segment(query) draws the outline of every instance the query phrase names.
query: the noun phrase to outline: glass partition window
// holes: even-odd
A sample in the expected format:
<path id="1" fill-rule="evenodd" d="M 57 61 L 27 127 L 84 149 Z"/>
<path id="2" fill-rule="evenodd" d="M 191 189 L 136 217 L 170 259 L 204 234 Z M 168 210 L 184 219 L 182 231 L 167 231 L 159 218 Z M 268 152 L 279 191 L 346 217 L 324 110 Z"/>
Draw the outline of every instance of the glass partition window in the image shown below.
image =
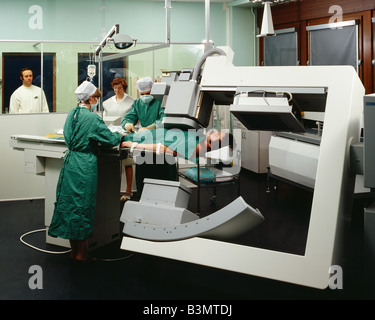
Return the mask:
<path id="1" fill-rule="evenodd" d="M 15 90 L 23 85 L 20 76 L 20 71 L 24 68 L 31 68 L 33 75 L 33 80 L 32 84 L 38 87 L 44 93 L 48 106 L 49 112 L 66 112 L 76 105 L 76 99 L 74 95 L 74 91 L 78 84 L 77 73 L 78 64 L 77 57 L 77 52 L 82 51 L 89 51 L 93 44 L 85 43 L 35 42 L 31 41 L 25 42 L 5 42 L 0 42 L 0 50 L 2 57 L 1 71 L 2 77 L 2 84 L 1 89 L 2 93 L 1 106 L 2 113 L 6 113 L 10 111 L 10 98 Z M 44 96 L 40 94 L 41 97 L 39 110 L 43 110 L 42 108 Z"/>
<path id="2" fill-rule="evenodd" d="M 135 98 L 139 97 L 136 86 L 137 79 L 148 76 L 160 82 L 164 71 L 179 71 L 188 68 L 194 68 L 196 64 L 204 52 L 204 45 L 200 44 L 174 44 L 162 46 L 162 45 L 145 44 L 137 45 L 125 51 L 112 52 L 114 48 L 105 48 L 103 51 L 104 60 L 103 65 L 104 73 L 109 71 L 105 67 L 105 63 L 111 62 L 112 65 L 122 65 L 126 56 L 126 68 L 123 72 L 126 77 L 128 85 L 128 94 Z M 111 73 L 120 71 L 111 67 L 110 71 Z M 103 78 L 103 88 L 105 83 Z M 114 55 L 111 59 L 111 53 Z M 120 52 L 121 57 L 118 56 Z"/>
<path id="3" fill-rule="evenodd" d="M 3 113 L 8 113 L 10 109 L 10 98 L 14 91 L 22 85 L 22 82 L 20 78 L 20 71 L 24 68 L 29 68 L 33 71 L 34 79 L 33 83 L 41 81 L 41 65 L 44 61 L 38 43 L 30 42 L 19 43 L 15 42 L 0 42 L 0 50 L 2 57 L 0 64 L 1 74 L 1 85 L 2 97 L 0 102 L 1 104 L 1 109 Z"/>
<path id="4" fill-rule="evenodd" d="M 99 44 L 87 42 L 0 41 L 0 50 L 2 57 L 0 64 L 1 77 L 0 82 L 0 87 L 2 94 L 0 111 L 4 114 L 9 112 L 10 97 L 15 90 L 23 84 L 19 76 L 21 69 L 26 67 L 31 69 L 34 77 L 32 84 L 44 91 L 48 106 L 49 112 L 67 112 L 77 105 L 77 101 L 74 92 L 78 85 L 87 78 L 87 66 L 94 63 L 97 67 L 93 81 L 98 87 L 102 88 L 103 99 L 106 99 L 114 94 L 110 84 L 114 77 L 125 77 L 128 83 L 128 94 L 137 99 L 136 81 L 142 77 L 149 76 L 160 82 L 164 70 L 177 71 L 187 68 L 194 68 L 197 62 L 204 53 L 204 44 L 167 44 L 163 46 L 152 44 L 138 44 L 126 50 L 120 50 L 110 45 L 105 46 L 101 54 L 104 61 L 100 67 L 98 56 L 95 63 L 94 51 Z M 42 101 L 39 109 L 42 110 Z M 103 85 L 99 86 L 100 80 Z"/>

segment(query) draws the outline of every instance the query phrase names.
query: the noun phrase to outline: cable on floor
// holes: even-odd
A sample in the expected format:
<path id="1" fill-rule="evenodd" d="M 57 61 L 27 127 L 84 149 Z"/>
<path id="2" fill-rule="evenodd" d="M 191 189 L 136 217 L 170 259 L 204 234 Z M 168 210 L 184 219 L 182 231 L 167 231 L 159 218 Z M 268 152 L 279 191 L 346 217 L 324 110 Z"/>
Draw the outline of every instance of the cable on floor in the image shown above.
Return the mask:
<path id="1" fill-rule="evenodd" d="M 72 250 L 71 249 L 64 251 L 51 251 L 39 248 L 30 244 L 23 240 L 24 237 L 30 234 L 36 233 L 39 232 L 44 232 L 48 229 L 46 228 L 42 228 L 44 229 L 39 229 L 28 232 L 24 234 L 20 237 L 20 241 L 25 245 L 35 250 L 46 253 L 53 254 L 63 254 L 68 253 Z M 134 255 L 132 254 L 129 255 L 124 257 L 118 258 L 106 258 L 104 259 L 96 258 L 97 261 L 111 262 L 116 261 L 124 260 Z"/>
<path id="2" fill-rule="evenodd" d="M 24 234 L 20 237 L 20 241 L 27 246 L 35 250 L 40 251 L 45 253 L 54 254 L 63 254 L 67 253 L 71 251 L 70 249 L 66 251 L 51 251 L 42 249 L 34 246 L 30 244 L 23 240 L 24 237 L 30 234 L 36 233 L 38 232 L 42 232 L 47 230 L 47 228 L 42 228 L 44 229 L 39 229 L 28 232 Z"/>

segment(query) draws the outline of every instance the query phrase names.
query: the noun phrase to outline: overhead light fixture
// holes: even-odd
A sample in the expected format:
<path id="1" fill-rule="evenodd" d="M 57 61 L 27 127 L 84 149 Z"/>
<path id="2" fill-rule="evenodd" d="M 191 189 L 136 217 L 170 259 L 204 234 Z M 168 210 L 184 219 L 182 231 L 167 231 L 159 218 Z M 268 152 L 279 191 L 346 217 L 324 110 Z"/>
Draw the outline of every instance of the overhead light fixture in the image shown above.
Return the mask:
<path id="1" fill-rule="evenodd" d="M 274 30 L 272 17 L 271 13 L 271 9 L 270 7 L 272 2 L 270 1 L 265 1 L 264 3 L 263 1 L 264 7 L 263 17 L 262 20 L 261 33 L 257 36 L 258 38 L 261 37 L 273 36 L 275 35 Z"/>
<path id="2" fill-rule="evenodd" d="M 96 49 L 95 52 L 95 56 L 97 56 L 104 47 L 109 43 L 113 43 L 117 49 L 126 49 L 130 47 L 135 43 L 136 43 L 136 40 L 131 38 L 129 35 L 125 34 L 120 34 L 119 31 L 119 25 L 115 24 L 104 38 Z"/>
<path id="3" fill-rule="evenodd" d="M 117 33 L 112 37 L 114 42 L 115 47 L 118 49 L 126 49 L 132 46 L 136 41 L 129 36 L 130 35 Z"/>

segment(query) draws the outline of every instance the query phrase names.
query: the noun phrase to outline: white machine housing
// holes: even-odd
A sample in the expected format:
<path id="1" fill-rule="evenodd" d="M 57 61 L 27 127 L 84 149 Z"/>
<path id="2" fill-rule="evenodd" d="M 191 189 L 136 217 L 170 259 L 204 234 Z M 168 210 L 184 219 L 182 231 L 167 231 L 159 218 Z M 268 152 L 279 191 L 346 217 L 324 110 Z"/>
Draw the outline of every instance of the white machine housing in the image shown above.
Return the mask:
<path id="1" fill-rule="evenodd" d="M 227 47 L 221 47 L 226 54 L 207 57 L 200 83 L 200 91 L 208 94 L 217 102 L 221 98 L 233 101 L 233 97 L 238 87 L 253 87 L 262 90 L 272 88 L 292 88 L 299 90 L 314 88 L 324 88 L 327 94 L 324 116 L 324 127 L 317 157 L 317 165 L 309 227 L 304 256 L 221 241 L 196 237 L 178 241 L 155 242 L 125 236 L 121 245 L 122 249 L 164 257 L 282 281 L 322 289 L 328 286 L 330 274 L 329 270 L 332 265 L 340 264 L 340 247 L 343 234 L 344 218 L 350 211 L 350 203 L 354 190 L 354 176 L 349 169 L 350 145 L 359 141 L 360 133 L 360 119 L 363 107 L 364 88 L 354 68 L 347 66 L 246 67 L 237 67 L 233 65 L 233 51 Z M 268 214 L 262 211 L 266 219 Z"/>
<path id="2" fill-rule="evenodd" d="M 318 164 L 320 149 L 319 143 L 305 142 L 295 135 L 280 135 L 272 135 L 269 146 L 269 165 L 272 176 L 285 179 L 298 185 L 314 189 Z"/>
<path id="3" fill-rule="evenodd" d="M 187 207 L 191 190 L 179 182 L 150 179 L 146 178 L 144 181 L 144 187 L 142 192 L 142 196 L 139 201 L 127 201 L 124 206 L 123 214 L 120 220 L 125 223 L 131 221 L 144 224 L 159 225 L 166 225 L 164 226 L 176 225 L 200 219 L 198 216 L 186 209 Z"/>

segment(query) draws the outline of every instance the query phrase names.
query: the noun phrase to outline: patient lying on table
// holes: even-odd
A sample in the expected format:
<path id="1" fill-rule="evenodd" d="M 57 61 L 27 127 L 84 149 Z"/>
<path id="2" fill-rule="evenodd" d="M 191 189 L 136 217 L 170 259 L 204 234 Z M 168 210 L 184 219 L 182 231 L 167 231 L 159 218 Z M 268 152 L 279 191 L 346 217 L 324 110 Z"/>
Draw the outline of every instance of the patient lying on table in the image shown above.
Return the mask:
<path id="1" fill-rule="evenodd" d="M 135 149 L 151 151 L 157 154 L 171 154 L 175 156 L 182 157 L 188 160 L 193 160 L 200 156 L 204 156 L 206 152 L 228 146 L 233 149 L 234 143 L 233 135 L 228 132 L 222 132 L 215 129 L 211 129 L 205 133 L 201 130 L 197 130 L 191 129 L 187 130 L 158 128 L 154 130 L 146 130 L 139 133 L 126 135 L 124 143 L 120 146 L 130 148 L 133 152 Z"/>

